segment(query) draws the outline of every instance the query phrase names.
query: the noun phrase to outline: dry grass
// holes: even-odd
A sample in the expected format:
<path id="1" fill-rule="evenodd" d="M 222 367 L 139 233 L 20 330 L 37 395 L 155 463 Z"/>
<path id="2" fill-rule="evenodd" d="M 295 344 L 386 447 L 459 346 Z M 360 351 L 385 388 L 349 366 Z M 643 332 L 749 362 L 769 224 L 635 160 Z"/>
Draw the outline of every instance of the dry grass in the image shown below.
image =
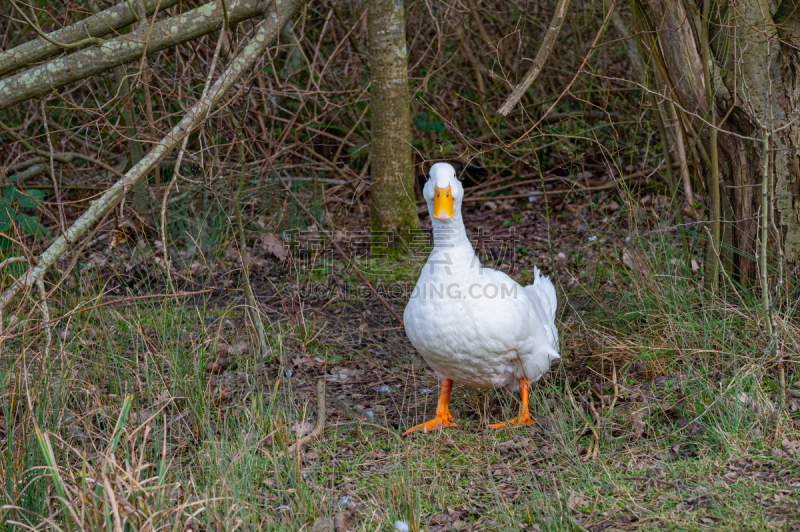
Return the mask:
<path id="1" fill-rule="evenodd" d="M 323 529 L 390 530 L 395 519 L 424 530 L 541 530 L 724 529 L 753 530 L 790 529 L 799 522 L 797 488 L 800 478 L 796 398 L 782 408 L 774 364 L 758 335 L 759 311 L 735 305 L 725 293 L 714 299 L 702 291 L 696 272 L 671 260 L 671 249 L 644 242 L 619 245 L 600 273 L 565 265 L 558 277 L 582 279 L 565 293 L 561 324 L 564 359 L 534 390 L 535 427 L 493 433 L 486 424 L 513 414 L 516 399 L 500 391 L 484 392 L 456 386 L 452 401 L 459 428 L 403 441 L 400 431 L 433 412 L 437 382 L 376 301 L 358 296 L 342 302 L 303 300 L 284 292 L 281 303 L 266 304 L 271 352 L 266 360 L 250 351 L 248 331 L 235 295 L 149 302 L 90 310 L 73 316 L 67 330 L 58 330 L 50 358 L 42 357 L 42 333 L 32 333 L 5 344 L 2 374 L 2 527 L 6 530 L 142 530 Z M 322 436 L 300 450 L 293 446 L 301 419 L 313 423 L 316 415 L 315 382 L 327 380 L 327 426 Z M 782 346 L 793 345 L 799 331 L 788 316 L 781 321 Z M 399 282 L 413 281 L 414 268 L 396 269 L 392 277 Z M 795 359 L 785 362 L 790 384 L 797 380 Z M 334 265 L 338 284 L 356 281 Z M 516 266 L 524 277 L 525 261 Z"/>

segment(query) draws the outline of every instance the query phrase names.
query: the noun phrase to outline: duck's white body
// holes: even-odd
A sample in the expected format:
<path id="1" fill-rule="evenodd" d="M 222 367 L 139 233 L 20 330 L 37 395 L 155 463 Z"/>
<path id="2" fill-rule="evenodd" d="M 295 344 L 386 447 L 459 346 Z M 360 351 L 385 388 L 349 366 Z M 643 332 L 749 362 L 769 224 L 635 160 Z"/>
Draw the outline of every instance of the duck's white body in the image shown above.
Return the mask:
<path id="1" fill-rule="evenodd" d="M 433 167 L 424 191 L 432 217 L 434 236 L 434 247 L 427 261 L 404 313 L 405 330 L 412 344 L 440 377 L 474 387 L 518 389 L 520 378 L 530 382 L 537 380 L 549 370 L 552 360 L 558 358 L 558 335 L 555 323 L 557 302 L 555 289 L 550 280 L 534 269 L 535 283 L 524 288 L 503 272 L 482 267 L 467 237 L 460 211 L 463 189 L 450 165 L 439 163 Z M 434 183 L 442 190 L 447 184 L 452 191 L 453 201 L 452 217 L 442 220 L 434 218 L 432 203 Z"/>

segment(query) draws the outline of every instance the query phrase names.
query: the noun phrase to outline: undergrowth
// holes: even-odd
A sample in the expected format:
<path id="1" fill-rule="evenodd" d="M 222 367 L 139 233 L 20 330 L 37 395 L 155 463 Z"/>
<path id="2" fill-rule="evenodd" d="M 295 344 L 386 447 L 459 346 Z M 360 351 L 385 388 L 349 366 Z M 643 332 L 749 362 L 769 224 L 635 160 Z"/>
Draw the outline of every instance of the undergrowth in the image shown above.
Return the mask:
<path id="1" fill-rule="evenodd" d="M 283 300 L 284 313 L 264 316 L 271 353 L 256 355 L 238 296 L 153 299 L 103 307 L 101 298 L 59 323 L 49 355 L 39 328 L 3 343 L 0 431 L 0 530 L 392 530 L 397 519 L 417 530 L 781 529 L 799 524 L 797 489 L 800 485 L 797 403 L 780 386 L 776 372 L 785 370 L 790 388 L 798 379 L 794 346 L 798 333 L 793 316 L 778 314 L 781 361 L 771 356 L 764 338 L 761 310 L 728 291 L 710 296 L 678 247 L 645 240 L 619 245 L 619 255 L 563 293 L 560 323 L 564 359 L 534 388 L 532 406 L 537 424 L 529 429 L 488 431 L 487 424 L 516 414 L 516 399 L 503 390 L 485 391 L 455 386 L 452 404 L 459 428 L 403 440 L 398 434 L 434 409 L 436 380 L 396 327 L 357 327 L 354 317 L 375 311 L 366 297 L 340 305 L 305 305 Z M 323 435 L 299 447 L 294 442 L 317 423 L 316 380 L 326 381 L 328 413 Z M 64 314 L 78 303 L 66 292 L 52 314 Z M 391 262 L 396 282 L 413 282 L 405 267 Z M 343 283 L 357 282 L 343 273 Z"/>

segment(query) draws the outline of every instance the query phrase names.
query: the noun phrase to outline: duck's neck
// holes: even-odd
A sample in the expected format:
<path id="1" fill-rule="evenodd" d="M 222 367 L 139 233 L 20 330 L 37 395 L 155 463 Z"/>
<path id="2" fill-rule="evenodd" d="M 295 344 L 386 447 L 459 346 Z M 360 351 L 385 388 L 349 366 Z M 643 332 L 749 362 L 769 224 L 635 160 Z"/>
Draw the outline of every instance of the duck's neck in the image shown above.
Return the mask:
<path id="1" fill-rule="evenodd" d="M 458 210 L 451 219 L 445 222 L 436 219 L 432 219 L 432 223 L 434 243 L 434 251 L 440 253 L 446 253 L 450 255 L 454 261 L 460 262 L 471 259 L 474 255 L 473 247 L 467 236 L 461 213 Z"/>

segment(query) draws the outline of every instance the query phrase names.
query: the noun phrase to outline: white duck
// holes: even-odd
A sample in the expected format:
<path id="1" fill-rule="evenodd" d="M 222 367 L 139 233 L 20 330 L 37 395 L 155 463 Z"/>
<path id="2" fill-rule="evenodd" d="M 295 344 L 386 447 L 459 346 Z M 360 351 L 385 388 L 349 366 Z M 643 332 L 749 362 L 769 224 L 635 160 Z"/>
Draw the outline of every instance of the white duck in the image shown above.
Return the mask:
<path id="1" fill-rule="evenodd" d="M 556 291 L 550 280 L 534 268 L 534 284 L 523 287 L 503 272 L 482 267 L 467 236 L 461 213 L 464 191 L 452 166 L 446 163 L 435 163 L 423 191 L 432 220 L 434 247 L 424 267 L 404 313 L 405 330 L 411 342 L 441 380 L 441 389 L 435 418 L 409 429 L 403 436 L 420 429 L 424 432 L 456 426 L 448 407 L 452 382 L 480 388 L 508 387 L 513 392 L 519 386 L 522 410 L 508 424 L 513 426 L 534 424 L 528 410 L 528 384 L 537 380 L 549 370 L 552 360 L 559 358 L 555 315 L 557 304 Z M 495 429 L 507 426 L 505 422 L 489 425 Z"/>

